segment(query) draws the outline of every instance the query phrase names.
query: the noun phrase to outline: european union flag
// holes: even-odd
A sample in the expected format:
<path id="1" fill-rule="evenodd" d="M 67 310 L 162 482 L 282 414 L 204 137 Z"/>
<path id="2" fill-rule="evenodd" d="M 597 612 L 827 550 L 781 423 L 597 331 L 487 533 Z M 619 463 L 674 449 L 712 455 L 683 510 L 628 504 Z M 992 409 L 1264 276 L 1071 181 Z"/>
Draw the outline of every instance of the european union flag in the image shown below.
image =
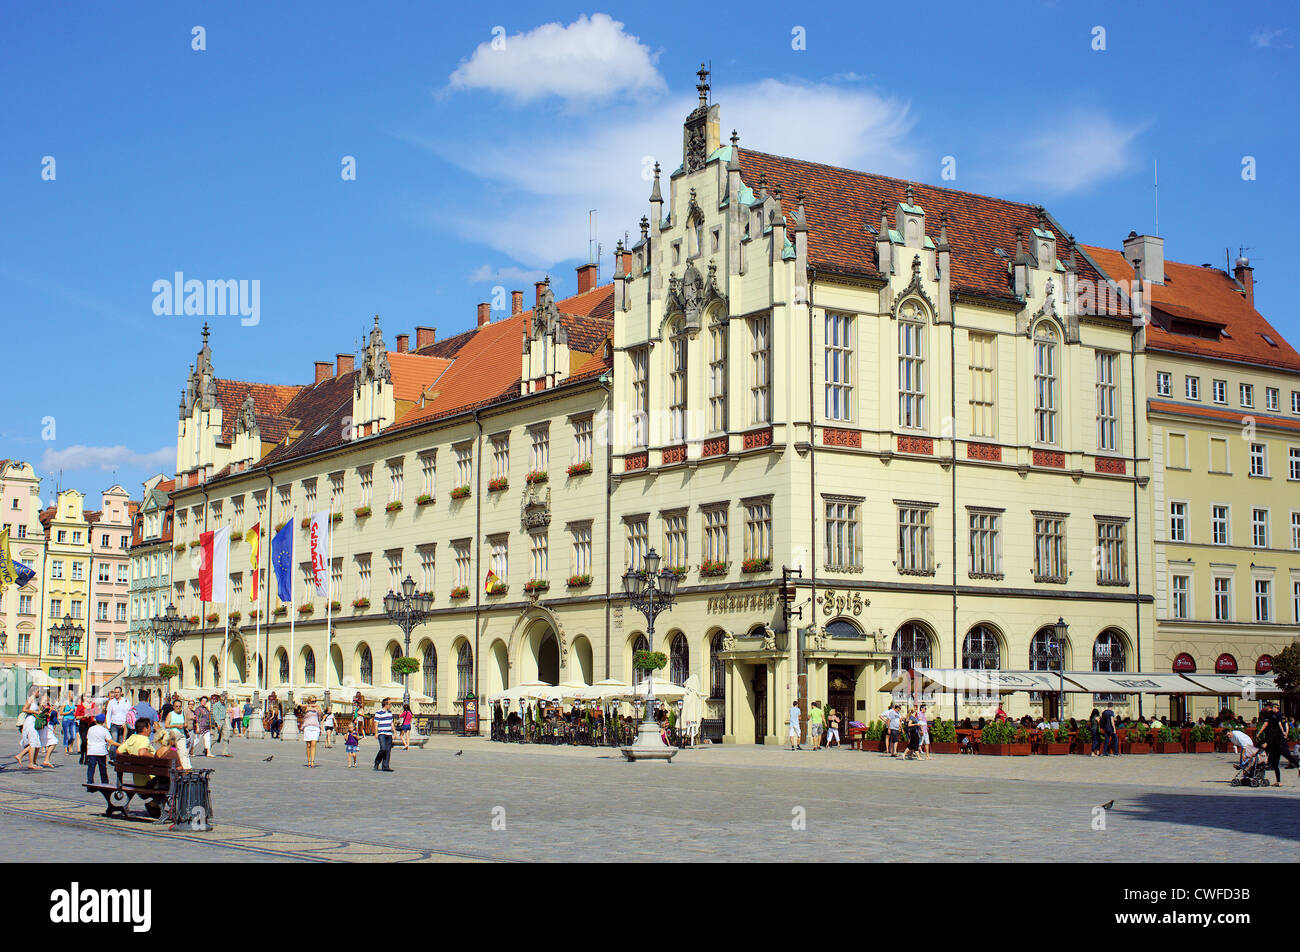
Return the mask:
<path id="1" fill-rule="evenodd" d="M 277 593 L 280 601 L 287 603 L 292 602 L 293 525 L 293 519 L 292 518 L 272 537 L 271 552 L 271 563 L 277 582 Z"/>

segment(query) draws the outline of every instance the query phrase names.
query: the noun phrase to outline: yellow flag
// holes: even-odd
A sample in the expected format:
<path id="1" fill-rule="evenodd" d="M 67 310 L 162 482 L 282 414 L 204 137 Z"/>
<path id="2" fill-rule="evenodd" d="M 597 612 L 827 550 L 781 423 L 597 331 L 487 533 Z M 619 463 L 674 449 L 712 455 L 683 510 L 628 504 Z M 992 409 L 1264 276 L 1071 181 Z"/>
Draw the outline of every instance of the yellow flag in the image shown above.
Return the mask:
<path id="1" fill-rule="evenodd" d="M 248 530 L 245 537 L 250 547 L 250 562 L 252 569 L 252 583 L 250 587 L 250 601 L 255 603 L 258 599 L 259 575 L 259 556 L 260 522 Z"/>
<path id="2" fill-rule="evenodd" d="M 4 592 L 10 584 L 15 584 L 20 588 L 26 585 L 34 576 L 34 571 L 24 564 L 15 562 L 11 556 L 9 541 L 9 529 L 0 530 L 0 595 Z"/>

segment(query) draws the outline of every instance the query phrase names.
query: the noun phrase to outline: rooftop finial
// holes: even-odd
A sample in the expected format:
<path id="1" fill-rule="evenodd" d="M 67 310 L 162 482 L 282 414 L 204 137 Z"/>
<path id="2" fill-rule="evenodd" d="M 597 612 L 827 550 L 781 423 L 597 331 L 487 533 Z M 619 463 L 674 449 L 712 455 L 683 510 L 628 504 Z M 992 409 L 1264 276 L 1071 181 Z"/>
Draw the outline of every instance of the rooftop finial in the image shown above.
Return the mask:
<path id="1" fill-rule="evenodd" d="M 909 182 L 906 187 L 906 198 L 909 205 L 915 205 L 914 196 L 914 189 L 912 183 Z"/>
<path id="2" fill-rule="evenodd" d="M 206 321 L 203 326 L 202 331 L 203 345 L 207 347 L 210 332 L 208 323 Z"/>
<path id="3" fill-rule="evenodd" d="M 708 81 L 710 73 L 705 64 L 701 63 L 700 69 L 696 72 L 699 79 L 697 86 L 697 90 L 699 94 L 699 102 L 700 106 L 707 106 L 708 102 L 708 95 L 710 87 Z"/>
<path id="4" fill-rule="evenodd" d="M 734 128 L 730 138 L 730 141 L 733 147 L 737 145 L 739 141 L 739 137 L 737 132 Z"/>
<path id="5" fill-rule="evenodd" d="M 649 229 L 649 220 L 644 214 L 640 221 L 641 236 L 643 241 L 647 238 Z"/>
<path id="6" fill-rule="evenodd" d="M 653 170 L 654 174 L 652 192 L 649 200 L 653 203 L 656 202 L 662 203 L 663 201 L 660 183 L 660 165 L 656 160 Z"/>

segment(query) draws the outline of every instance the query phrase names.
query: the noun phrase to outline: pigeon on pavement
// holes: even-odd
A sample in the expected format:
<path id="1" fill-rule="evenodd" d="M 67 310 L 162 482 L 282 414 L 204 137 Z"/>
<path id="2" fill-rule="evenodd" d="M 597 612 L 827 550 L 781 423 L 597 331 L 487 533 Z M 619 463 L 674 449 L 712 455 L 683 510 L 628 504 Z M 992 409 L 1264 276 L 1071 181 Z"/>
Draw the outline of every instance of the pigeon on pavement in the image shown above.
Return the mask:
<path id="1" fill-rule="evenodd" d="M 266 758 L 263 759 L 263 762 L 270 762 L 273 758 L 274 755 L 271 755 Z"/>

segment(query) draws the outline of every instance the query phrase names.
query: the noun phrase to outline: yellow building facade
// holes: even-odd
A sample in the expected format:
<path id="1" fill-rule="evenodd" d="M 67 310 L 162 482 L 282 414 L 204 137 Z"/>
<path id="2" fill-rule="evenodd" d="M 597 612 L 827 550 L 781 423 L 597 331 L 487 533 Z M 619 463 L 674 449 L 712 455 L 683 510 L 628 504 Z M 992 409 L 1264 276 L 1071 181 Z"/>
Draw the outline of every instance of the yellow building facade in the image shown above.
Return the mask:
<path id="1" fill-rule="evenodd" d="M 89 639 L 86 634 L 91 628 L 88 612 L 92 558 L 91 527 L 84 514 L 84 494 L 76 490 L 65 490 L 57 494 L 55 505 L 43 511 L 39 517 L 45 531 L 44 596 L 44 614 L 41 625 L 41 647 L 37 664 L 65 689 L 70 687 L 78 693 L 91 687 L 88 675 Z M 83 628 L 83 634 L 75 652 L 51 644 L 50 626 L 64 623 L 65 617 Z"/>

